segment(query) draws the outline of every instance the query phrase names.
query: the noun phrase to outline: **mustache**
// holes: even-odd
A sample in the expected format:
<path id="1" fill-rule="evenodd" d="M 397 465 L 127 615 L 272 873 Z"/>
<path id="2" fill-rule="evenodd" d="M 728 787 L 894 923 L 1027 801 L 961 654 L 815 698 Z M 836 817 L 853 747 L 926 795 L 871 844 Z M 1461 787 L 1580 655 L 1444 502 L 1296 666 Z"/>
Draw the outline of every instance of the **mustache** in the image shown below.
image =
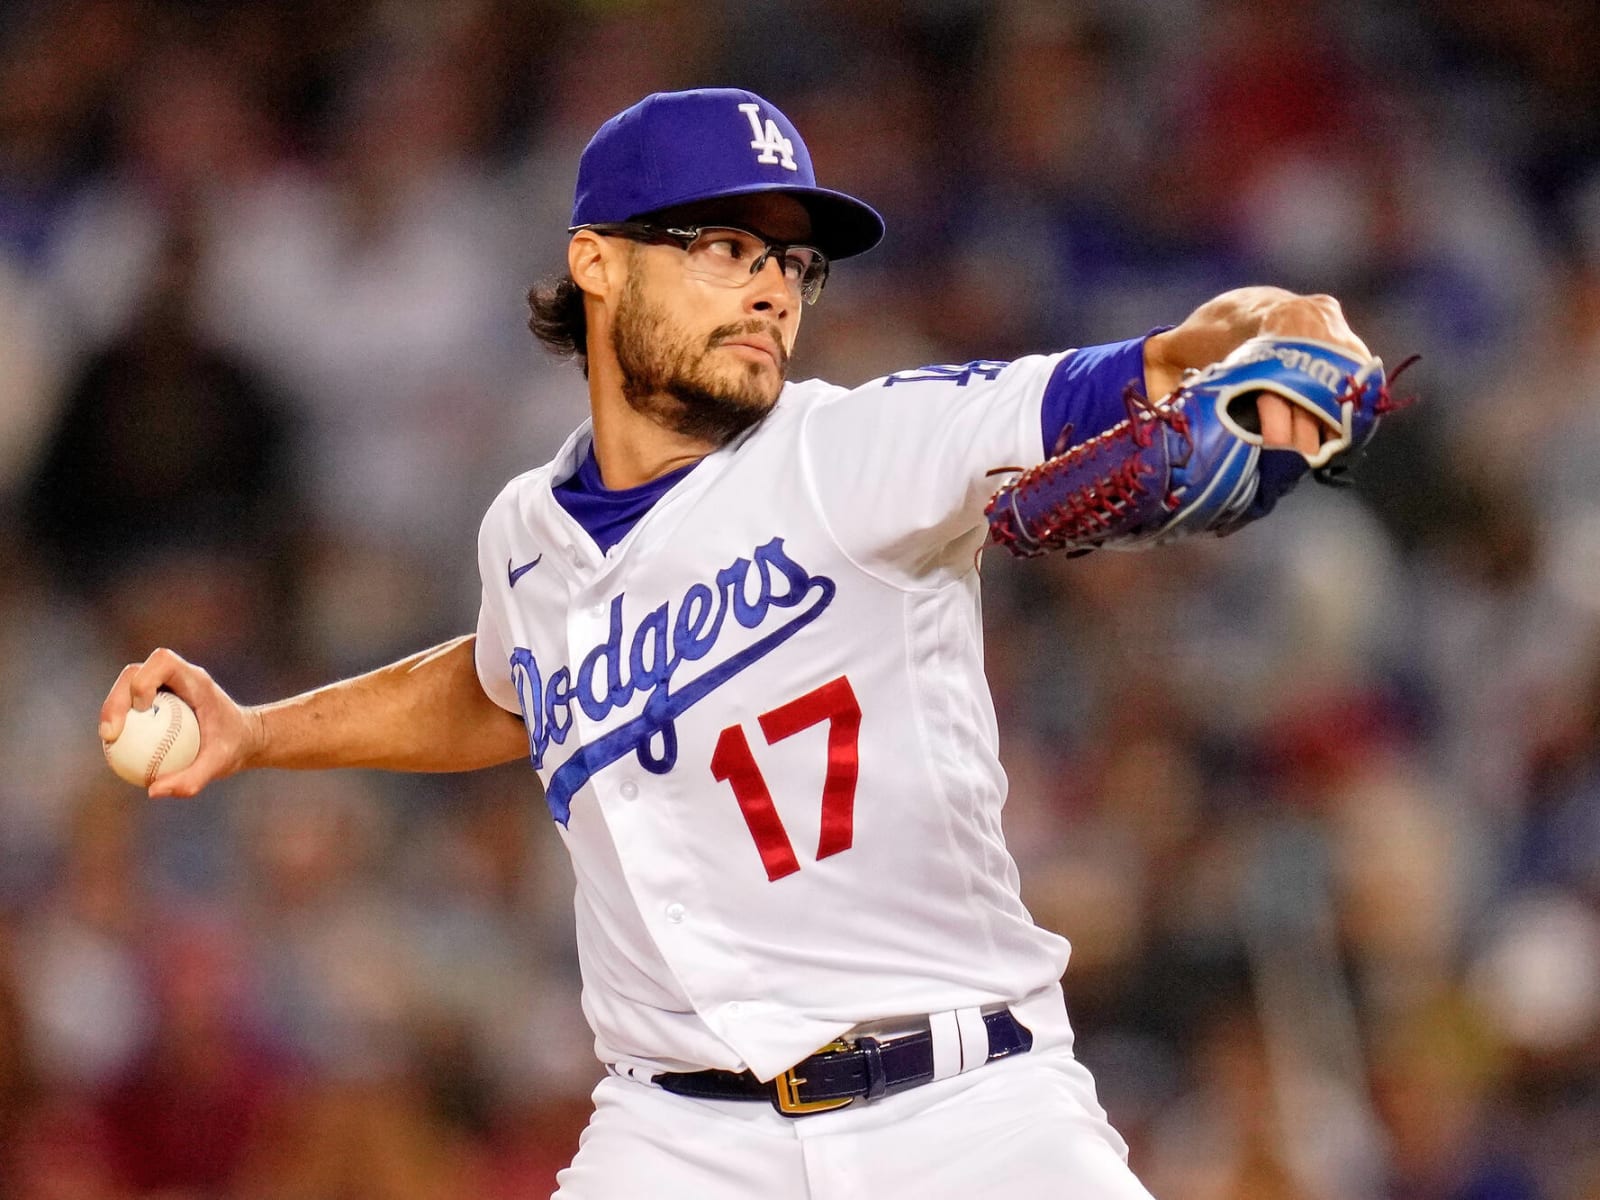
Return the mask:
<path id="1" fill-rule="evenodd" d="M 780 329 L 775 323 L 751 320 L 719 326 L 708 335 L 707 349 L 714 348 L 724 342 L 741 336 L 758 335 L 768 337 L 776 350 L 780 375 L 786 377 L 790 357 Z"/>

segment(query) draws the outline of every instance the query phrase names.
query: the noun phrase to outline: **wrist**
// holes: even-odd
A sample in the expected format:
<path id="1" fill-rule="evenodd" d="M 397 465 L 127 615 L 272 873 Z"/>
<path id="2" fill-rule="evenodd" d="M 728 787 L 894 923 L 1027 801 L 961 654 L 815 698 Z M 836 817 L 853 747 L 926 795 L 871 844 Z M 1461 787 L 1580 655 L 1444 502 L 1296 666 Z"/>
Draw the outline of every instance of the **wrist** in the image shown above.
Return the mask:
<path id="1" fill-rule="evenodd" d="M 262 706 L 244 706 L 240 709 L 243 725 L 239 754 L 241 770 L 266 766 L 267 733 L 264 713 Z"/>
<path id="2" fill-rule="evenodd" d="M 1144 341 L 1142 360 L 1145 396 L 1151 400 L 1160 400 L 1171 394 L 1181 382 L 1184 369 L 1188 364 L 1177 361 L 1171 352 L 1174 330 L 1166 329 L 1151 333 Z"/>

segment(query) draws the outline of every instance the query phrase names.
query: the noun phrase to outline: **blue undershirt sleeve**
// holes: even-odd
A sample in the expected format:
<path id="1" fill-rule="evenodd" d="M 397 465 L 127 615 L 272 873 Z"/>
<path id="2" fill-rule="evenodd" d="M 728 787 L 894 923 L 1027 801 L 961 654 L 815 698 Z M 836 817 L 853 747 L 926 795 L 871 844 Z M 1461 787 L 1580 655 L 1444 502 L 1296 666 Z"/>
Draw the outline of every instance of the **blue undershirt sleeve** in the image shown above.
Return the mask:
<path id="1" fill-rule="evenodd" d="M 1148 337 L 1172 327 L 1163 325 L 1136 339 L 1076 349 L 1062 360 L 1046 386 L 1041 405 L 1042 457 L 1050 458 L 1116 424 L 1127 415 L 1123 392 L 1130 383 L 1143 390 L 1143 347 Z"/>

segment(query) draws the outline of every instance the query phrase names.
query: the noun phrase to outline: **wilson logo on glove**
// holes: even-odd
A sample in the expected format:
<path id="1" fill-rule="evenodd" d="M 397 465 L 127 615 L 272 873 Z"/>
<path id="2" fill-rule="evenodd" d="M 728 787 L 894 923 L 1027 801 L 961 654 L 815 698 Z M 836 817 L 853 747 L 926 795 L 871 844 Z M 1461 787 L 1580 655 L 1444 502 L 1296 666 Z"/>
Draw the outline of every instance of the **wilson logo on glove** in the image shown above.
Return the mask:
<path id="1" fill-rule="evenodd" d="M 1078 555 L 1103 546 L 1133 548 L 1203 531 L 1225 535 L 1266 514 L 1309 468 L 1323 483 L 1341 484 L 1355 454 L 1369 441 L 1381 417 L 1413 401 L 1392 399 L 1380 359 L 1359 359 L 1330 344 L 1310 339 L 1259 337 L 1244 343 L 1225 359 L 1190 378 L 1168 398 L 1152 404 L 1133 382 L 1125 392 L 1129 417 L 1104 432 L 1020 474 L 998 491 L 986 507 L 991 541 L 1025 558 L 1056 550 Z M 1269 476 L 1262 471 L 1263 438 L 1254 425 L 1250 396 L 1268 391 L 1312 414 L 1332 434 L 1311 457 L 1289 450 Z"/>

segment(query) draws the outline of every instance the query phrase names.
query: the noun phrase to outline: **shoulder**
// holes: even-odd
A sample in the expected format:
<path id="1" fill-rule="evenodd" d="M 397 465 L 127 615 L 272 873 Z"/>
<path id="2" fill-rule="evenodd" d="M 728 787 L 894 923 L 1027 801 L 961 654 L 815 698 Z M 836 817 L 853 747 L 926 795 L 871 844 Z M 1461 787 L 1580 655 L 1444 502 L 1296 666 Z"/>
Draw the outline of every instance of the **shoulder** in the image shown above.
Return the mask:
<path id="1" fill-rule="evenodd" d="M 736 455 L 760 447 L 772 448 L 792 441 L 806 425 L 811 415 L 831 402 L 849 394 L 849 389 L 817 379 L 786 382 L 776 403 L 763 419 L 750 430 L 736 438 L 727 449 Z"/>
<path id="2" fill-rule="evenodd" d="M 479 543 L 485 546 L 497 538 L 501 538 L 530 525 L 541 506 L 541 499 L 548 496 L 563 462 L 572 456 L 572 438 L 568 445 L 551 461 L 518 474 L 507 482 L 487 507 L 479 529 Z"/>
<path id="3" fill-rule="evenodd" d="M 825 404 L 850 394 L 851 389 L 817 379 L 790 382 L 785 385 L 774 414 L 799 415 L 821 404 Z"/>
<path id="4" fill-rule="evenodd" d="M 567 436 L 560 448 L 548 462 L 521 473 L 507 482 L 489 506 L 486 520 L 501 512 L 525 509 L 527 502 L 532 498 L 548 492 L 553 485 L 569 477 L 577 470 L 578 464 L 587 451 L 592 435 L 592 421 L 586 420 Z"/>
<path id="5" fill-rule="evenodd" d="M 866 422 L 881 422 L 897 430 L 909 421 L 950 419 L 964 411 L 992 415 L 998 414 L 1009 399 L 1018 403 L 1037 402 L 1064 361 L 1076 352 L 1063 351 L 1008 360 L 979 359 L 958 363 L 936 363 L 895 371 L 850 388 L 824 384 L 811 396 L 806 411 L 811 426 L 833 430 Z"/>
<path id="6" fill-rule="evenodd" d="M 507 482 L 489 505 L 486 514 L 486 521 L 500 511 L 517 508 L 523 499 L 548 485 L 554 469 L 553 464 L 547 463 L 519 474 Z"/>

